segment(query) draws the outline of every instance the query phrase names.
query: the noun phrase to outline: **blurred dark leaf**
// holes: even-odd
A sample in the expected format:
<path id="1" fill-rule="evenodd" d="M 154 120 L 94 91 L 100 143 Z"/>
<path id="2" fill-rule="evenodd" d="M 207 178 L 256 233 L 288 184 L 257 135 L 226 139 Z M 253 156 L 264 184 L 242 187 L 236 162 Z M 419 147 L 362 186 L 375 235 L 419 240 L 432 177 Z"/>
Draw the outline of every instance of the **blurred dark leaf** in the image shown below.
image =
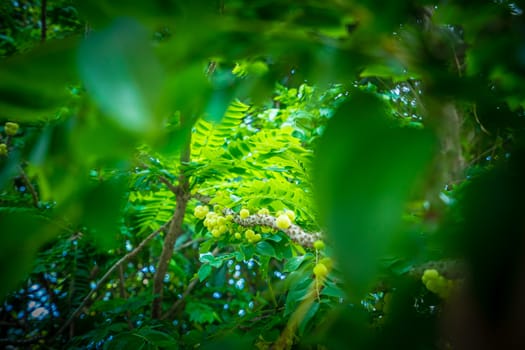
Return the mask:
<path id="1" fill-rule="evenodd" d="M 0 298 L 3 300 L 7 294 L 17 288 L 19 282 L 26 278 L 28 273 L 31 271 L 34 259 L 39 248 L 45 243 L 56 236 L 59 232 L 58 227 L 54 226 L 51 222 L 38 214 L 36 210 L 34 211 L 17 211 L 0 214 L 0 224 L 2 231 L 0 238 L 0 263 L 1 268 L 0 273 L 2 282 L 0 288 Z"/>
<path id="2" fill-rule="evenodd" d="M 63 105 L 70 95 L 67 86 L 77 82 L 75 66 L 75 49 L 78 42 L 77 38 L 57 41 L 51 41 L 38 46 L 28 53 L 13 56 L 3 62 L 0 66 L 0 119 L 16 121 L 28 122 L 46 118 L 51 118 L 58 108 Z"/>
<path id="3" fill-rule="evenodd" d="M 353 300 L 357 300 L 362 297 L 374 278 L 380 257 L 387 251 L 400 227 L 403 207 L 419 176 L 423 175 L 433 155 L 434 139 L 430 133 L 419 130 L 397 128 L 389 124 L 386 109 L 380 100 L 371 95 L 355 91 L 348 102 L 341 106 L 329 123 L 320 145 L 315 165 L 316 173 L 317 197 L 322 215 L 330 236 L 337 243 L 334 247 L 340 266 L 347 277 L 348 289 Z"/>

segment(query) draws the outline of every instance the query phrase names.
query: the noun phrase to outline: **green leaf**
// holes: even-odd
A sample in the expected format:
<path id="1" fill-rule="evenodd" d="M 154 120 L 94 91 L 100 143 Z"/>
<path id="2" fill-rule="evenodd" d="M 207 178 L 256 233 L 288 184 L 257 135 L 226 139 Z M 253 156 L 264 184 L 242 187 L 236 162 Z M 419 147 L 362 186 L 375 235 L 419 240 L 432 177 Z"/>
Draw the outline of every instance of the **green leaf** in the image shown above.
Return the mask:
<path id="1" fill-rule="evenodd" d="M 285 262 L 283 271 L 286 272 L 292 272 L 297 270 L 304 261 L 308 260 L 313 259 L 313 254 L 307 253 L 307 254 L 300 256 L 293 257 Z"/>
<path id="2" fill-rule="evenodd" d="M 339 265 L 347 280 L 347 287 L 355 301 L 364 296 L 376 276 L 379 260 L 393 243 L 402 223 L 402 212 L 406 201 L 417 180 L 423 175 L 433 157 L 435 144 L 433 135 L 424 130 L 398 128 L 390 124 L 386 106 L 377 98 L 370 94 L 354 91 L 352 98 L 341 106 L 330 121 L 321 141 L 315 165 L 316 194 L 322 218 L 334 243 L 333 246 Z"/>
<path id="3" fill-rule="evenodd" d="M 96 243 L 101 249 L 110 249 L 115 248 L 119 224 L 119 219 L 124 202 L 124 196 L 127 186 L 126 178 L 121 178 L 114 181 L 103 181 L 87 189 L 83 199 L 83 214 L 80 221 L 90 229 L 90 232 Z"/>
<path id="4" fill-rule="evenodd" d="M 147 341 L 155 346 L 164 348 L 165 349 L 178 349 L 177 342 L 175 338 L 168 334 L 148 327 L 140 328 L 137 334 L 147 339 Z"/>
<path id="5" fill-rule="evenodd" d="M 24 54 L 20 54 L 3 61 L 0 67 L 0 119 L 15 121 L 34 121 L 55 115 L 56 110 L 71 96 L 66 85 L 78 83 L 75 68 L 75 58 L 74 53 L 78 42 L 76 38 L 58 41 L 51 41 L 43 44 Z"/>
<path id="6" fill-rule="evenodd" d="M 210 306 L 194 301 L 189 301 L 186 307 L 185 311 L 189 316 L 190 321 L 195 322 L 201 324 L 209 323 L 213 323 L 214 321 L 219 319 L 215 312 Z"/>
<path id="7" fill-rule="evenodd" d="M 199 268 L 198 273 L 199 281 L 201 282 L 205 280 L 210 274 L 212 271 L 212 266 L 209 264 L 204 264 Z"/>
<path id="8" fill-rule="evenodd" d="M 79 71 L 88 92 L 106 114 L 123 129 L 138 133 L 150 133 L 156 130 L 159 124 L 159 112 L 160 93 L 162 85 L 162 75 L 160 66 L 153 54 L 148 34 L 138 23 L 128 19 L 121 19 L 116 21 L 108 29 L 98 32 L 93 32 L 82 44 L 79 49 Z"/>
<path id="9" fill-rule="evenodd" d="M 326 281 L 322 290 L 320 294 L 323 296 L 339 298 L 346 298 L 347 296 L 345 292 L 337 285 L 334 282 L 330 281 Z"/>
<path id="10" fill-rule="evenodd" d="M 261 241 L 256 244 L 256 249 L 255 249 L 258 254 L 269 257 L 275 257 L 276 253 L 274 247 L 269 243 L 265 241 Z"/>
<path id="11" fill-rule="evenodd" d="M 320 302 L 314 301 L 313 303 L 302 319 L 299 325 L 298 332 L 299 330 L 299 335 L 303 335 L 306 328 L 311 319 L 316 315 L 319 310 L 320 306 Z"/>
<path id="12" fill-rule="evenodd" d="M 2 282 L 0 285 L 0 298 L 4 298 L 7 294 L 17 287 L 18 283 L 27 276 L 30 271 L 37 252 L 41 245 L 53 238 L 59 233 L 56 227 L 51 222 L 40 216 L 35 212 L 23 212 L 0 213 L 0 227 L 2 227 L 2 233 L 0 236 L 0 275 Z"/>

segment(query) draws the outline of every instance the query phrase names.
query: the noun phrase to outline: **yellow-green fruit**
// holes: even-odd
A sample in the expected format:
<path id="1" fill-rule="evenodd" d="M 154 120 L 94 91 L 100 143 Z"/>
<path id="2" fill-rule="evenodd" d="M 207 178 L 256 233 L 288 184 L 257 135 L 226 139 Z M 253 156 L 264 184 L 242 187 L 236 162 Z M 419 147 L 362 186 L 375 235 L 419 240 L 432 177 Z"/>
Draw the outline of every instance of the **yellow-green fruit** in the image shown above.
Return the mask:
<path id="1" fill-rule="evenodd" d="M 7 135 L 12 136 L 16 134 L 19 128 L 19 125 L 16 123 L 11 122 L 7 122 L 5 125 L 5 132 Z"/>
<path id="2" fill-rule="evenodd" d="M 333 265 L 333 262 L 331 258 L 327 257 L 320 259 L 319 262 L 320 263 L 324 265 L 329 269 L 331 269 Z"/>
<path id="3" fill-rule="evenodd" d="M 234 237 L 237 239 L 241 239 L 242 237 L 241 233 L 237 232 L 234 234 Z"/>
<path id="4" fill-rule="evenodd" d="M 279 229 L 284 230 L 289 228 L 291 224 L 291 221 L 289 217 L 285 214 L 281 214 L 276 220 L 276 225 Z"/>
<path id="5" fill-rule="evenodd" d="M 270 233 L 272 230 L 272 228 L 265 226 L 263 227 L 261 227 L 261 231 L 264 233 Z"/>
<path id="6" fill-rule="evenodd" d="M 243 209 L 245 208 L 241 209 L 239 214 L 241 219 L 245 219 L 249 217 L 250 215 L 250 213 L 248 209 Z"/>
<path id="7" fill-rule="evenodd" d="M 317 263 L 319 264 L 316 264 L 313 270 L 314 275 L 321 278 L 327 276 L 328 274 L 328 270 L 326 266 L 322 263 Z"/>
<path id="8" fill-rule="evenodd" d="M 290 210 L 286 210 L 285 213 L 293 223 L 294 220 L 295 222 L 296 216 L 294 212 Z"/>
<path id="9" fill-rule="evenodd" d="M 258 214 L 263 215 L 269 215 L 270 213 L 268 209 L 266 208 L 261 208 L 258 212 Z"/>
<path id="10" fill-rule="evenodd" d="M 422 281 L 425 285 L 428 281 L 438 278 L 440 276 L 438 271 L 435 269 L 429 269 L 425 270 L 422 276 Z"/>
<path id="11" fill-rule="evenodd" d="M 209 212 L 209 208 L 206 206 L 200 206 L 200 205 L 195 208 L 194 213 L 195 217 L 199 219 L 204 219 L 207 215 Z"/>
<path id="12" fill-rule="evenodd" d="M 1 145 L 0 143 L 0 156 L 7 156 L 8 154 L 8 149 L 6 144 L 2 143 Z"/>
<path id="13" fill-rule="evenodd" d="M 321 250 L 325 248 L 325 245 L 323 241 L 322 240 L 318 240 L 316 241 L 315 241 L 313 245 L 316 250 Z"/>
<path id="14" fill-rule="evenodd" d="M 254 236 L 255 234 L 253 230 L 249 229 L 245 231 L 245 237 L 249 240 L 251 240 Z"/>
<path id="15" fill-rule="evenodd" d="M 259 242 L 262 238 L 261 234 L 257 233 L 257 235 L 256 233 L 250 241 L 251 243 L 255 243 Z"/>
<path id="16" fill-rule="evenodd" d="M 211 233 L 213 236 L 217 238 L 220 237 L 221 233 L 219 230 L 219 229 L 216 228 L 212 230 Z"/>

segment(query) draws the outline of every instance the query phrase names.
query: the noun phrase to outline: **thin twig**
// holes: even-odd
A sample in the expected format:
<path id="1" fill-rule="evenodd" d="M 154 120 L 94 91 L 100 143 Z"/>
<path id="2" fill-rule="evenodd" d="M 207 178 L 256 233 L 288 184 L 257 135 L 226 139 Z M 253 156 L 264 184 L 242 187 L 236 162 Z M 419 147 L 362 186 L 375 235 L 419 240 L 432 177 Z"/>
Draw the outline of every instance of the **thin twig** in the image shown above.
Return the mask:
<path id="1" fill-rule="evenodd" d="M 33 204 L 37 209 L 39 206 L 39 198 L 35 188 L 31 182 L 28 176 L 24 170 L 22 166 L 19 166 L 20 172 L 20 174 L 22 178 L 32 197 L 33 203 Z"/>
<path id="2" fill-rule="evenodd" d="M 55 337 L 63 332 L 76 317 L 79 316 L 83 309 L 89 302 L 92 296 L 102 285 L 117 268 L 122 264 L 133 257 L 141 251 L 149 241 L 167 228 L 172 221 L 169 221 L 146 237 L 137 247 L 127 254 L 121 258 L 114 264 L 110 268 L 100 279 L 95 286 L 82 301 L 81 303 L 57 332 L 55 335 Z"/>
<path id="3" fill-rule="evenodd" d="M 179 193 L 179 187 L 172 184 L 170 180 L 163 176 L 159 176 L 159 181 L 166 185 L 171 192 L 177 196 Z"/>

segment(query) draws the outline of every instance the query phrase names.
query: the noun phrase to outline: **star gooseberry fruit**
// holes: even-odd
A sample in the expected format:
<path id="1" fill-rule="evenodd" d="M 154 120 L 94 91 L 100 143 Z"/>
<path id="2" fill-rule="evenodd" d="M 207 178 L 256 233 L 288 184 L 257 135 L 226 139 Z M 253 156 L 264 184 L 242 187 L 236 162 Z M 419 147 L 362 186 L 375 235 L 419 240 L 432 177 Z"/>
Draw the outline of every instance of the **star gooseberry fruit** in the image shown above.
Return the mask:
<path id="1" fill-rule="evenodd" d="M 241 219 L 245 219 L 249 217 L 250 215 L 250 213 L 248 209 L 243 208 L 243 209 L 240 210 L 239 214 Z"/>
<path id="2" fill-rule="evenodd" d="M 208 206 L 204 206 L 198 205 L 200 206 L 195 207 L 194 214 L 196 218 L 200 219 L 204 219 L 209 212 L 209 210 Z"/>
<path id="3" fill-rule="evenodd" d="M 327 276 L 328 274 L 328 270 L 326 266 L 322 263 L 317 263 L 314 268 L 313 271 L 314 275 L 317 277 L 322 278 Z"/>
<path id="4" fill-rule="evenodd" d="M 6 122 L 5 127 L 5 133 L 10 136 L 14 136 L 17 132 L 19 128 L 19 125 L 16 123 L 10 122 Z"/>
<path id="5" fill-rule="evenodd" d="M 8 149 L 6 144 L 5 143 L 1 143 L 0 146 L 0 156 L 7 156 L 8 154 Z"/>
<path id="6" fill-rule="evenodd" d="M 276 226 L 280 229 L 284 230 L 289 228 L 291 224 L 291 221 L 288 215 L 284 214 L 282 214 L 278 216 L 276 220 Z"/>
<path id="7" fill-rule="evenodd" d="M 325 245 L 323 241 L 322 240 L 318 240 L 316 241 L 315 241 L 313 245 L 316 250 L 321 250 L 325 248 Z"/>

